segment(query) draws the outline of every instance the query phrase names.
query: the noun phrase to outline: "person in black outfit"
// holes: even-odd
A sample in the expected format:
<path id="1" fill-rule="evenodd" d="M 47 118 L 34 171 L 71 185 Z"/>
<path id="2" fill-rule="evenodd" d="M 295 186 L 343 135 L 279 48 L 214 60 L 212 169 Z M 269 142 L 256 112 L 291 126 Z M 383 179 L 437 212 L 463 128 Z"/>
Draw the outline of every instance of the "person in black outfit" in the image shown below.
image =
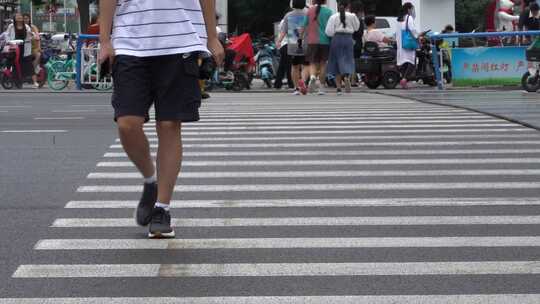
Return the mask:
<path id="1" fill-rule="evenodd" d="M 519 31 L 533 31 L 540 30 L 540 6 L 535 2 L 530 1 L 528 8 L 524 9 L 520 16 L 518 27 Z M 522 39 L 522 44 L 528 44 L 532 37 L 528 36 L 524 36 Z"/>
<path id="2" fill-rule="evenodd" d="M 526 9 L 521 13 L 519 21 L 519 26 L 520 30 L 527 31 L 540 30 L 540 7 L 537 3 L 533 2 L 534 3 L 530 3 L 529 8 Z"/>
<path id="3" fill-rule="evenodd" d="M 294 85 L 292 81 L 291 70 L 291 60 L 288 54 L 288 49 L 287 44 L 283 44 L 279 50 L 280 52 L 280 60 L 278 68 L 276 75 L 276 79 L 274 83 L 274 89 L 281 89 L 283 85 L 283 80 L 286 75 L 287 77 L 287 84 L 290 89 L 294 89 Z"/>

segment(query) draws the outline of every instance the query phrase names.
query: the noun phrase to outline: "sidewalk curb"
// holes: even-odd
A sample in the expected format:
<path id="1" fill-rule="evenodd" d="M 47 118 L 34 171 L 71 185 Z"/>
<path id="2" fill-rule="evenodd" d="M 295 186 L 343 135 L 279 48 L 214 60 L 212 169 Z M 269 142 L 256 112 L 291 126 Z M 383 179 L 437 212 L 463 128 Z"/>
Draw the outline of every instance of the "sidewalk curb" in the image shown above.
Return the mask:
<path id="1" fill-rule="evenodd" d="M 491 113 L 484 110 L 475 109 L 467 106 L 463 106 L 459 105 L 422 100 L 423 99 L 408 96 L 404 96 L 397 94 L 388 93 L 380 92 L 368 92 L 366 93 L 400 98 L 407 99 L 423 103 L 428 104 L 436 105 L 449 107 L 457 109 L 461 109 L 481 114 L 508 121 L 509 122 L 521 125 L 525 127 L 540 131 L 540 126 L 538 126 L 528 123 L 522 121 L 511 117 L 499 114 Z"/>

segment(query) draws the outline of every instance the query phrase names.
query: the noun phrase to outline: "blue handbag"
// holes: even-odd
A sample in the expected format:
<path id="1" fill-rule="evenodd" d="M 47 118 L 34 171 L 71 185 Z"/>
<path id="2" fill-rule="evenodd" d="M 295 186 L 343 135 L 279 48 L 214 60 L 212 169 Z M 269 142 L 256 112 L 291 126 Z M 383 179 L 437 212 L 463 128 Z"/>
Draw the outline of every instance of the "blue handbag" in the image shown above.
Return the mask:
<path id="1" fill-rule="evenodd" d="M 418 42 L 410 30 L 408 26 L 408 21 L 410 16 L 407 16 L 406 23 L 406 29 L 401 31 L 402 44 L 402 48 L 408 50 L 416 50 L 418 47 Z"/>

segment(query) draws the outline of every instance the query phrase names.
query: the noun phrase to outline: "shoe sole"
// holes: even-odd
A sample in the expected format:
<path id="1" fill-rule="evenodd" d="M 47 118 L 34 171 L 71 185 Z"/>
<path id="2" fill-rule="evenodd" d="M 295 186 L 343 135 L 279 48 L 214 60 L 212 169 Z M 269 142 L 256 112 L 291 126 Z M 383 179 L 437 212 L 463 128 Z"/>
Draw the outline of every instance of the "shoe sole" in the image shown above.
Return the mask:
<path id="1" fill-rule="evenodd" d="M 160 239 L 175 238 L 175 232 L 174 230 L 171 232 L 166 233 L 156 232 L 155 233 L 149 232 L 148 234 L 148 238 L 153 239 Z"/>

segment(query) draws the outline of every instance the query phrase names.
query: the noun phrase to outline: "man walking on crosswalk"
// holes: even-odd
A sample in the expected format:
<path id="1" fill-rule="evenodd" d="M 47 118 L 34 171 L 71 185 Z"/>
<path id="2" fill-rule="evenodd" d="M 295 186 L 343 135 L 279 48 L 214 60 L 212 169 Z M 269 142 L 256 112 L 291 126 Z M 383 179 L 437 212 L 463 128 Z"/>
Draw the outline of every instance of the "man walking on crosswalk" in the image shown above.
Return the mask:
<path id="1" fill-rule="evenodd" d="M 135 0 L 101 0 L 100 5 L 100 38 L 101 48 L 100 61 L 113 63 L 114 91 L 112 103 L 122 145 L 130 159 L 144 176 L 144 188 L 135 216 L 138 225 L 149 226 L 149 238 L 175 237 L 174 230 L 171 226 L 169 206 L 181 165 L 182 156 L 181 123 L 198 121 L 201 94 L 198 83 L 198 74 L 197 53 L 210 51 L 219 63 L 222 59 L 224 52 L 216 34 L 215 0 L 161 0 L 157 1 Z M 151 156 L 148 140 L 143 130 L 143 124 L 149 121 L 149 109 L 153 104 L 155 109 L 156 128 L 159 142 L 157 156 L 157 175 Z"/>

